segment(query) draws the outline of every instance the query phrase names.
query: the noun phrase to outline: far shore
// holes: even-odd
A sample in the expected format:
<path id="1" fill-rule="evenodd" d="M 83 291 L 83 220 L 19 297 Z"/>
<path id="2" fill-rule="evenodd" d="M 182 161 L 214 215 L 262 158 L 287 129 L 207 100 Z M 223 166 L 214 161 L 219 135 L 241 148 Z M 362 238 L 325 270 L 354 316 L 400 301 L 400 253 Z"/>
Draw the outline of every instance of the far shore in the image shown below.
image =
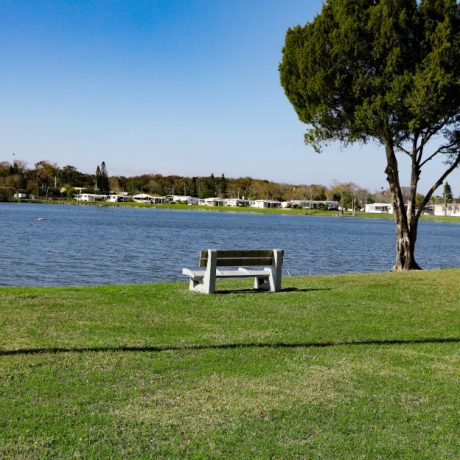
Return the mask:
<path id="1" fill-rule="evenodd" d="M 331 210 L 322 210 L 295 208 L 264 208 L 217 206 L 212 207 L 207 206 L 180 204 L 153 204 L 130 202 L 121 203 L 105 202 L 78 202 L 74 200 L 55 200 L 42 198 L 33 200 L 21 200 L 6 202 L 10 203 L 47 204 L 60 205 L 89 206 L 133 207 L 134 208 L 149 208 L 173 210 L 185 210 L 215 212 L 235 212 L 265 214 L 273 214 L 303 216 L 345 217 L 349 217 L 393 220 L 393 214 L 356 212 Z M 460 222 L 460 217 L 448 216 L 442 216 L 422 215 L 420 219 L 425 221 L 446 222 L 451 222 L 456 223 Z"/>

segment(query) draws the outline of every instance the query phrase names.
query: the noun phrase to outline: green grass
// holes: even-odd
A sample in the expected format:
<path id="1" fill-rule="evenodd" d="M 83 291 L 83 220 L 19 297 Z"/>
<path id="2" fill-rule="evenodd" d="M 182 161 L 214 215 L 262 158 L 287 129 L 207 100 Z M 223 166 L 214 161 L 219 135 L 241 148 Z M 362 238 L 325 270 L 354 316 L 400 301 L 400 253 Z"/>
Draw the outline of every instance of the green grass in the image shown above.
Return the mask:
<path id="1" fill-rule="evenodd" d="M 460 458 L 460 269 L 397 274 L 393 273 L 285 278 L 281 293 L 256 293 L 249 290 L 251 282 L 221 282 L 219 294 L 208 297 L 187 291 L 186 283 L 74 288 L 0 288 L 0 458 L 350 458 Z"/>

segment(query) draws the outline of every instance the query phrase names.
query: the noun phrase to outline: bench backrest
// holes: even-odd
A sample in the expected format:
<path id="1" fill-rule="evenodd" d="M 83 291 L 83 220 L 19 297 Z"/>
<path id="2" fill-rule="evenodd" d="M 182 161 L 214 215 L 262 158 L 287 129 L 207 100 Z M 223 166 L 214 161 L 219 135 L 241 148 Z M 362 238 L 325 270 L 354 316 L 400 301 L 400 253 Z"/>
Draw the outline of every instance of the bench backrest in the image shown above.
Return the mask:
<path id="1" fill-rule="evenodd" d="M 274 260 L 274 250 L 216 250 L 216 266 L 268 266 L 273 264 Z M 208 250 L 202 250 L 200 256 L 199 267 L 206 267 L 208 260 Z"/>

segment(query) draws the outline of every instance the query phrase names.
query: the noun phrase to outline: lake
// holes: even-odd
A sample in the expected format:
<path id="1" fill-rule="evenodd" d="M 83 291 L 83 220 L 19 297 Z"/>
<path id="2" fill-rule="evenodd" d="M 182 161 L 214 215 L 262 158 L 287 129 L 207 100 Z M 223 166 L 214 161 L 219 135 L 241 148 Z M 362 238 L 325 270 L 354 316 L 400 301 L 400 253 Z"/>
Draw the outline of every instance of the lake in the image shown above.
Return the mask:
<path id="1" fill-rule="evenodd" d="M 207 248 L 283 248 L 285 252 L 284 276 L 381 271 L 388 271 L 393 265 L 395 254 L 395 228 L 392 220 L 268 214 L 169 210 L 147 208 L 9 203 L 0 203 L 0 286 L 45 286 L 144 283 L 187 279 L 181 275 L 181 267 L 197 267 L 199 250 Z M 420 222 L 416 260 L 425 269 L 460 267 L 460 223 Z"/>

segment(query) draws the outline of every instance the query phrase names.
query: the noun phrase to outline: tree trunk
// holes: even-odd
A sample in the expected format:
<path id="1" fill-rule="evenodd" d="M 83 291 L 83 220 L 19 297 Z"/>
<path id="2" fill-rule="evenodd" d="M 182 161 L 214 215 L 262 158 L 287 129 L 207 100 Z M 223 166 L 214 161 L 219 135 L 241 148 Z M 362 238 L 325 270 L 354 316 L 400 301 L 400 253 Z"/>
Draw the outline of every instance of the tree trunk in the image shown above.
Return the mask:
<path id="1" fill-rule="evenodd" d="M 415 260 L 415 245 L 417 237 L 417 226 L 418 220 L 415 213 L 415 201 L 417 184 L 419 174 L 415 164 L 412 165 L 411 196 L 407 208 L 402 194 L 399 177 L 398 164 L 393 145 L 391 141 L 385 142 L 385 147 L 387 162 L 386 174 L 392 195 L 394 216 L 396 227 L 396 261 L 391 271 L 398 271 L 419 270 L 420 267 Z"/>
<path id="2" fill-rule="evenodd" d="M 416 226 L 406 230 L 400 222 L 396 221 L 396 233 L 397 237 L 396 242 L 396 261 L 391 271 L 398 271 L 419 270 L 421 269 L 415 260 L 415 246 L 417 235 L 417 224 Z"/>

